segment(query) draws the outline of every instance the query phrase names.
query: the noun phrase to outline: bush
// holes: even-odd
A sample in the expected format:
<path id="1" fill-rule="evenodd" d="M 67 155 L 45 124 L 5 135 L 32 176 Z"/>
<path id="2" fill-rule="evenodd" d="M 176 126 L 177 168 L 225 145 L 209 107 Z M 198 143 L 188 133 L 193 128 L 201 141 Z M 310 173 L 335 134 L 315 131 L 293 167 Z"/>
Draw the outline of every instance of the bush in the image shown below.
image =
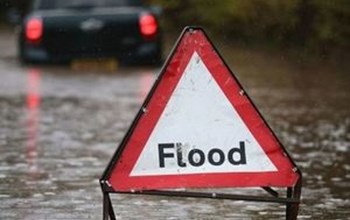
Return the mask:
<path id="1" fill-rule="evenodd" d="M 350 34 L 348 21 L 350 20 L 350 1 L 346 0 L 336 0 L 332 1 L 326 0 L 224 0 L 217 1 L 213 0 L 179 0 L 175 1 L 163 0 L 151 0 L 152 3 L 162 6 L 164 8 L 166 23 L 171 29 L 179 29 L 185 26 L 193 24 L 204 26 L 212 32 L 219 34 L 224 34 L 227 38 L 252 42 L 261 42 L 278 46 L 289 47 L 297 47 L 326 54 L 334 48 L 341 49 L 347 52 L 349 48 L 349 44 Z"/>

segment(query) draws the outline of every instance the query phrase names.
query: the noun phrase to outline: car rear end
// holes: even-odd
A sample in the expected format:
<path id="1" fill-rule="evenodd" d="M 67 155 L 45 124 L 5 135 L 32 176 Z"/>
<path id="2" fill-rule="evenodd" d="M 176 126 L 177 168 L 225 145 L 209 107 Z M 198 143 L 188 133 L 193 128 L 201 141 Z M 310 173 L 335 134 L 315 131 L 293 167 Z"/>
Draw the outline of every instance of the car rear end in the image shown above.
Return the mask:
<path id="1" fill-rule="evenodd" d="M 69 61 L 73 59 L 89 58 L 114 57 L 121 60 L 134 61 L 158 62 L 161 58 L 161 36 L 157 18 L 148 8 L 142 6 L 141 2 L 137 0 L 42 0 L 35 3 L 33 12 L 27 16 L 24 22 L 20 42 L 20 55 L 23 60 L 32 61 Z"/>

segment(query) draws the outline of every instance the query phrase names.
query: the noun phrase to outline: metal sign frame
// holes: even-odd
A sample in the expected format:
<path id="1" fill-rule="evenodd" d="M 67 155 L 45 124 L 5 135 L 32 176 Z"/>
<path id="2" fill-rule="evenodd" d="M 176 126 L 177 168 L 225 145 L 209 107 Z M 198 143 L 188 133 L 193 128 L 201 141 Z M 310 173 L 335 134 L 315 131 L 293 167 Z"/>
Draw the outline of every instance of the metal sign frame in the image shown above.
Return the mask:
<path id="1" fill-rule="evenodd" d="M 130 191 L 126 192 L 122 191 L 115 191 L 107 181 L 109 178 L 115 165 L 120 157 L 127 144 L 127 143 L 144 111 L 145 108 L 149 102 L 160 82 L 179 45 L 180 41 L 187 32 L 192 33 L 197 30 L 201 31 L 207 39 L 209 39 L 207 33 L 200 27 L 190 26 L 185 28 L 175 44 L 170 54 L 162 68 L 154 84 L 137 114 L 125 136 L 113 156 L 109 164 L 105 170 L 100 180 L 100 183 L 103 194 L 103 220 L 109 220 L 107 219 L 115 220 L 116 218 L 112 204 L 110 194 L 138 194 L 164 196 L 179 197 L 205 198 L 218 199 L 235 200 L 259 202 L 278 203 L 286 205 L 286 220 L 293 220 L 297 219 L 300 201 L 302 184 L 302 173 L 275 134 L 272 131 L 272 134 L 293 166 L 293 171 L 298 174 L 299 177 L 296 183 L 293 187 L 286 187 L 286 195 L 282 196 L 276 191 L 270 187 L 260 187 L 267 192 L 271 196 L 262 196 L 242 195 L 222 193 L 195 192 L 185 191 L 161 190 L 148 190 Z M 231 70 L 214 45 L 209 41 L 215 52 L 223 62 L 224 65 L 241 88 L 243 87 Z M 270 130 L 272 130 L 247 93 L 245 93 L 246 96 L 259 116 Z"/>

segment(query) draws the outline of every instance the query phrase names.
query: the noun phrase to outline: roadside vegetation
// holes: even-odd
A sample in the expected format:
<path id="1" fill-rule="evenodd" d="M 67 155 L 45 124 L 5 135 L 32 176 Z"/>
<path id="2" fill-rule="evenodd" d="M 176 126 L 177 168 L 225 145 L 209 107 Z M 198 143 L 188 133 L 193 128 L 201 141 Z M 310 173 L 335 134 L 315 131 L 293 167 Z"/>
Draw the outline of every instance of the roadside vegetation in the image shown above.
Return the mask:
<path id="1" fill-rule="evenodd" d="M 236 0 L 178 0 L 174 1 L 164 0 L 144 0 L 151 4 L 160 6 L 163 9 L 162 20 L 167 35 L 177 35 L 185 25 L 199 25 L 205 27 L 211 36 L 215 35 L 227 44 L 242 45 L 254 48 L 259 47 L 270 49 L 282 49 L 293 53 L 300 57 L 316 56 L 322 58 L 336 57 L 341 60 L 347 60 L 349 56 L 350 44 L 350 0 L 344 0 Z M 18 8 L 22 15 L 28 10 L 30 0 L 0 0 L 0 20 L 5 21 L 7 12 L 14 8 Z"/>
<path id="2" fill-rule="evenodd" d="M 159 0 L 151 0 L 151 2 L 162 7 L 165 21 L 165 25 L 169 31 L 181 29 L 183 27 L 190 24 L 200 25 L 206 28 L 213 35 L 220 36 L 227 42 L 231 42 L 236 44 L 256 46 L 261 45 L 266 48 L 287 49 L 291 51 L 298 51 L 300 56 L 315 55 L 326 58 L 333 55 L 344 57 L 348 56 L 348 52 L 350 48 L 350 1 L 346 0 L 282 0 L 222 0 L 218 1 L 212 0 L 183 0 L 179 1 Z"/>

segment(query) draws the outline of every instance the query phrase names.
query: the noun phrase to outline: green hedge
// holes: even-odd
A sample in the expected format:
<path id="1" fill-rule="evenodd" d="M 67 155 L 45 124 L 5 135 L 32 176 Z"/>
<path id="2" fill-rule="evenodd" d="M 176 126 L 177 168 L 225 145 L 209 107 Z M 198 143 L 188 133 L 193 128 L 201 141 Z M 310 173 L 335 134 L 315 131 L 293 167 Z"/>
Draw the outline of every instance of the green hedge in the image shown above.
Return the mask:
<path id="1" fill-rule="evenodd" d="M 227 38 L 255 42 L 262 42 L 275 45 L 291 47 L 301 47 L 317 51 L 322 53 L 326 53 L 334 48 L 348 50 L 349 46 L 350 33 L 349 29 L 350 13 L 350 0 L 151 0 L 151 2 L 163 7 L 165 20 L 168 27 L 178 29 L 186 25 L 195 24 L 204 26 L 212 32 L 223 35 Z"/>

